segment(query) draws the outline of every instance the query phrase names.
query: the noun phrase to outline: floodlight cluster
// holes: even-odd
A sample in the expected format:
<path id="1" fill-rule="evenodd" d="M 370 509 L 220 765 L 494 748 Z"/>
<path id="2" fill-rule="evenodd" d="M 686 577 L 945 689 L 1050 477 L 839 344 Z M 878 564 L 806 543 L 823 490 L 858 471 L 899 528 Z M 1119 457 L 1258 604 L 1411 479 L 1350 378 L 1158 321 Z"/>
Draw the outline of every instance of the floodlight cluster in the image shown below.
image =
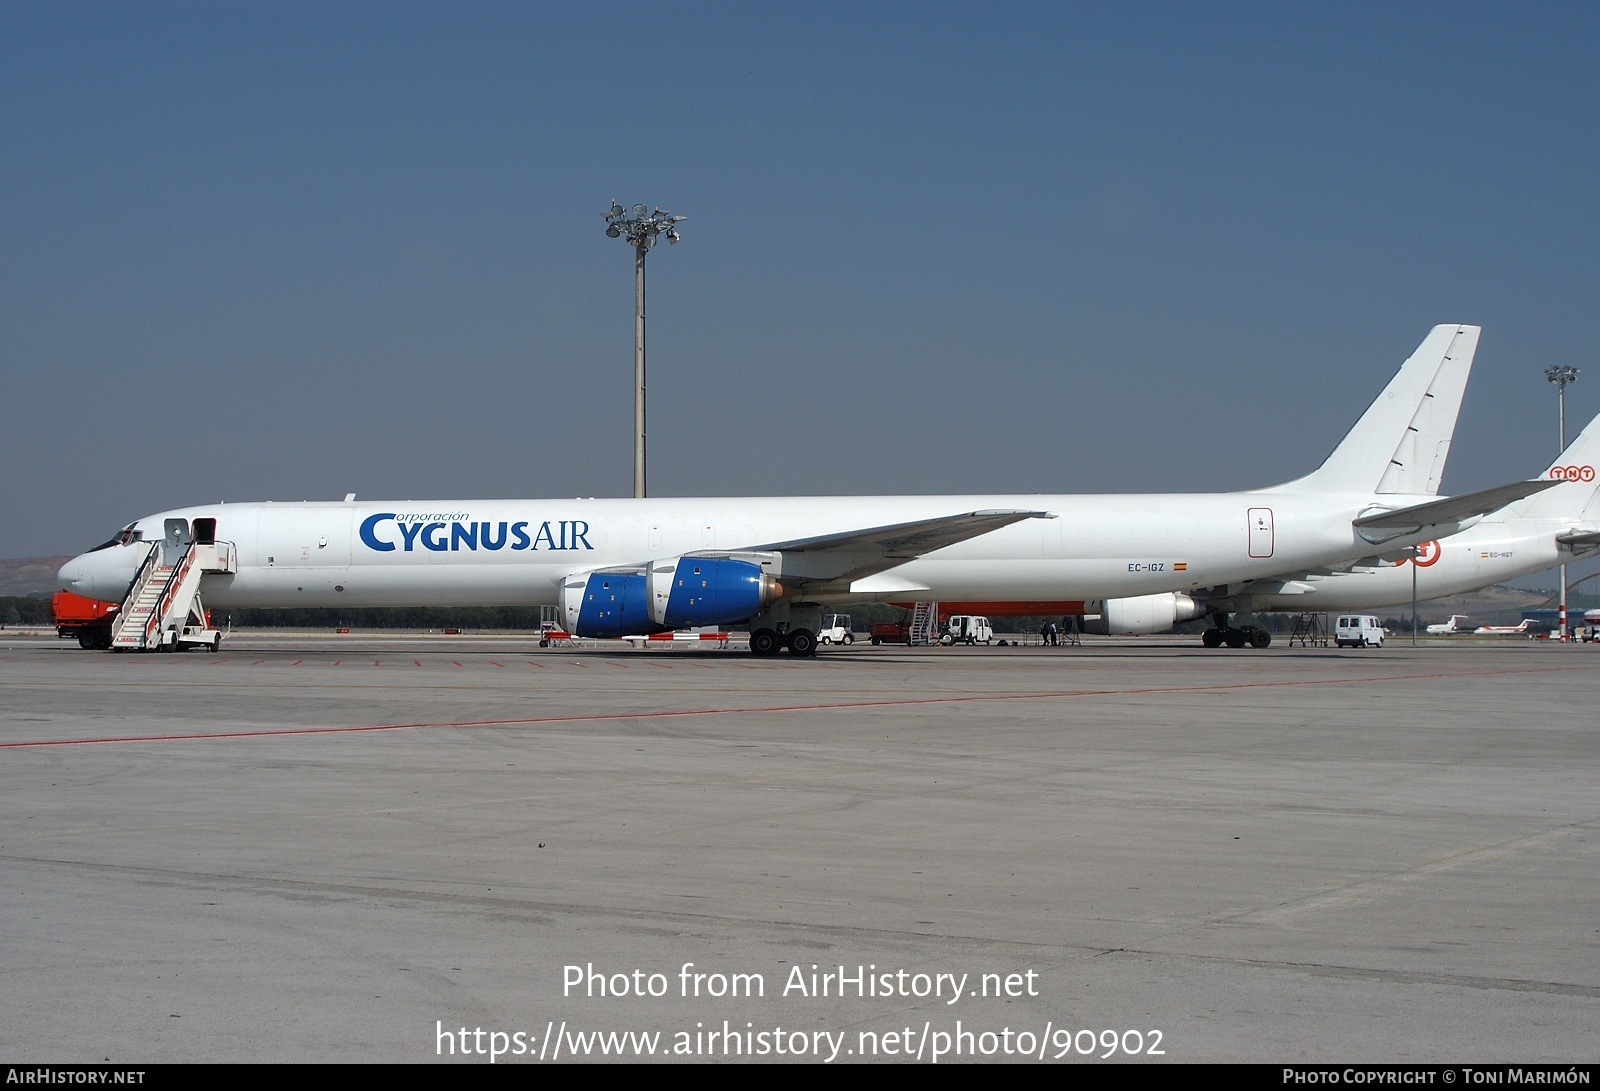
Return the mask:
<path id="1" fill-rule="evenodd" d="M 657 237 L 664 235 L 670 244 L 678 242 L 680 237 L 675 225 L 687 217 L 669 213 L 657 207 L 652 211 L 642 204 L 635 204 L 629 210 L 614 201 L 609 210 L 600 213 L 607 220 L 606 235 L 613 238 L 623 237 L 638 249 L 647 250 L 653 245 Z"/>

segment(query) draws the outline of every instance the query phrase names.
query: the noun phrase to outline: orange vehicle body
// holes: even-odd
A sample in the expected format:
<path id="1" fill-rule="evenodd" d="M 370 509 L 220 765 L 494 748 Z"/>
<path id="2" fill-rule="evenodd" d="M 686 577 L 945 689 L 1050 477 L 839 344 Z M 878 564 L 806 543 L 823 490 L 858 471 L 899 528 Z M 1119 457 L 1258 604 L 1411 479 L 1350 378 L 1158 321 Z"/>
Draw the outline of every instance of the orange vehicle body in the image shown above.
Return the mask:
<path id="1" fill-rule="evenodd" d="M 78 637 L 82 646 L 109 646 L 111 625 L 121 605 L 78 595 L 71 592 L 61 591 L 52 595 L 52 612 L 58 637 L 64 639 Z M 103 637 L 103 643 L 96 638 Z"/>

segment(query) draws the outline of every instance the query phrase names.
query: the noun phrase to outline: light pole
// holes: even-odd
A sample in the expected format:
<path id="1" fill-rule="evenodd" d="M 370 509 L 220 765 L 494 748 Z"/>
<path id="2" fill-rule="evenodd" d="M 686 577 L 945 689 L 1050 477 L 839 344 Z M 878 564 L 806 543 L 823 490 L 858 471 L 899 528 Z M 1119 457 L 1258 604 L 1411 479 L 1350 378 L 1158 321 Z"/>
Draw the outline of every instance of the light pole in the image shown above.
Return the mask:
<path id="1" fill-rule="evenodd" d="M 1558 386 L 1559 424 L 1559 452 L 1565 452 L 1564 398 L 1565 386 L 1576 381 L 1580 369 L 1566 365 L 1553 365 L 1545 369 L 1546 380 Z M 1569 639 L 1567 616 L 1567 570 L 1564 562 L 1560 567 L 1560 584 L 1558 617 L 1560 640 L 1564 642 Z"/>
<path id="2" fill-rule="evenodd" d="M 1412 646 L 1416 647 L 1418 640 L 1418 589 L 1417 582 L 1418 562 L 1420 554 L 1418 545 L 1414 544 L 1411 548 L 1411 598 L 1412 616 L 1411 620 L 1412 636 Z"/>
<path id="3" fill-rule="evenodd" d="M 670 245 L 680 240 L 675 224 L 686 218 L 655 209 L 650 211 L 641 203 L 626 209 L 614 201 L 610 209 L 602 213 L 607 222 L 606 233 L 608 237 L 626 239 L 636 250 L 635 393 L 633 468 L 634 498 L 642 498 L 646 495 L 645 446 L 646 423 L 645 392 L 645 256 L 659 235 L 665 235 Z"/>

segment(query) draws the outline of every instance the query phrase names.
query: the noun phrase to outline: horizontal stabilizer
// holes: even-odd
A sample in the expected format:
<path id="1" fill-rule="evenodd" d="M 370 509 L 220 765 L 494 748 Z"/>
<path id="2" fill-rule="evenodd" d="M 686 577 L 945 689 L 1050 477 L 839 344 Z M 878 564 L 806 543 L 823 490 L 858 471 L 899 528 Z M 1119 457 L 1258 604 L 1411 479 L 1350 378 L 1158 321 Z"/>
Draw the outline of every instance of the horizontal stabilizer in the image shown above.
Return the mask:
<path id="1" fill-rule="evenodd" d="M 1363 538 L 1376 544 L 1431 528 L 1452 527 L 1457 530 L 1506 505 L 1564 483 L 1551 480 L 1532 480 L 1513 483 L 1489 489 L 1394 510 L 1380 511 L 1353 520 L 1353 525 Z"/>
<path id="2" fill-rule="evenodd" d="M 1567 547 L 1575 552 L 1588 552 L 1600 546 L 1600 532 L 1592 531 L 1579 532 L 1578 531 L 1557 536 L 1556 540 L 1559 545 Z"/>

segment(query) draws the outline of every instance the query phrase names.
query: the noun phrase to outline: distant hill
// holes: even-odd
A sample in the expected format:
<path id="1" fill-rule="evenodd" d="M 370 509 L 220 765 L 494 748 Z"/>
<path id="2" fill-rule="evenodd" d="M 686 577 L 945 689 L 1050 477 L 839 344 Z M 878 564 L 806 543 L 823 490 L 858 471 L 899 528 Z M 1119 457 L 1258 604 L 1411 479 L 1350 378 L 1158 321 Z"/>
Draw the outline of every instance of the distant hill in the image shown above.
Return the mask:
<path id="1" fill-rule="evenodd" d="M 70 559 L 70 554 L 51 557 L 11 559 L 0 559 L 0 596 L 15 596 L 48 595 L 59 589 L 56 578 L 58 569 Z"/>

